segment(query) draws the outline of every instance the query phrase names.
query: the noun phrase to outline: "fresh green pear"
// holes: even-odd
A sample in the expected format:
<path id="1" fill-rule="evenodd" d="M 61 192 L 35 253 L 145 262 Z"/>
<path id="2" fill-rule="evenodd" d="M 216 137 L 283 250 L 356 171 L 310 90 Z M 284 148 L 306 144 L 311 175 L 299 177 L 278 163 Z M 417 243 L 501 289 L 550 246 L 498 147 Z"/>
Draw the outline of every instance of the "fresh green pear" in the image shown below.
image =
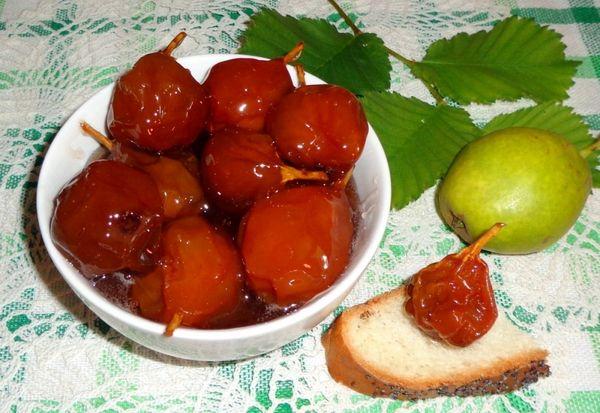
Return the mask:
<path id="1" fill-rule="evenodd" d="M 578 217 L 591 190 L 591 172 L 587 163 L 580 155 L 574 146 L 561 136 L 543 130 L 531 128 L 507 128 L 489 134 L 469 144 L 458 154 L 438 189 L 438 207 L 442 217 L 464 241 L 471 243 L 495 223 L 500 222 L 506 225 L 498 235 L 486 245 L 486 250 L 506 254 L 526 254 L 539 251 L 551 245 L 568 231 Z"/>

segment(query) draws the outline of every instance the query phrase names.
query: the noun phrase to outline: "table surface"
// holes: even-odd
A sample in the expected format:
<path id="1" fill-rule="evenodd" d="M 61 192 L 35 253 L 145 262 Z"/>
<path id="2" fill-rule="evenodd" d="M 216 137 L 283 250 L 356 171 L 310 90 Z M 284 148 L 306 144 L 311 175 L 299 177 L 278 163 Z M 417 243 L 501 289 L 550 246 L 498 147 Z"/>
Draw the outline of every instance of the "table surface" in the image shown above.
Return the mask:
<path id="1" fill-rule="evenodd" d="M 91 313 L 65 284 L 46 254 L 36 222 L 35 200 L 37 180 L 44 153 L 66 117 L 98 89 L 112 82 L 141 55 L 164 46 L 175 33 L 183 29 L 190 35 L 175 55 L 234 52 L 239 45 L 237 39 L 249 17 L 265 4 L 287 14 L 324 17 L 341 29 L 346 26 L 326 1 L 245 0 L 241 1 L 0 0 L 0 321 L 0 412 L 174 411 L 239 412 L 378 412 L 409 411 L 519 412 L 540 411 L 600 412 L 600 195 L 592 193 L 580 218 L 567 235 L 546 251 L 528 256 L 486 256 L 499 307 L 515 325 L 532 335 L 550 350 L 551 377 L 508 395 L 471 398 L 441 398 L 414 403 L 372 398 L 354 393 L 332 381 L 327 373 L 319 337 L 334 316 L 293 342 L 266 355 L 241 362 L 203 363 L 180 360 L 152 352 L 124 338 Z M 472 32 L 490 27 L 496 21 L 511 14 L 531 17 L 563 34 L 568 57 L 581 61 L 566 103 L 574 108 L 597 136 L 600 127 L 600 1 L 585 0 L 506 0 L 498 1 L 428 0 L 380 1 L 341 1 L 343 8 L 367 30 L 379 34 L 389 47 L 418 60 L 432 41 L 463 31 Z M 431 188 L 413 204 L 391 214 L 384 240 L 364 276 L 339 310 L 392 288 L 424 266 L 462 247 L 456 236 L 447 231 L 435 213 Z M 393 63 L 393 90 L 430 101 L 426 90 L 399 63 Z M 485 106 L 471 105 L 466 108 L 476 122 L 483 124 L 493 116 L 533 104 L 529 100 Z"/>

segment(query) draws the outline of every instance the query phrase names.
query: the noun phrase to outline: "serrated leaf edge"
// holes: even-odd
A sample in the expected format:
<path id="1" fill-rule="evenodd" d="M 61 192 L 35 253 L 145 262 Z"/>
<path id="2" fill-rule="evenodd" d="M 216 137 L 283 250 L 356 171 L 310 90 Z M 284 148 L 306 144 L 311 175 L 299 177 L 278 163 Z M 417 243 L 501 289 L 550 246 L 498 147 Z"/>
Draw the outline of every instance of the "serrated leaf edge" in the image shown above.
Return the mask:
<path id="1" fill-rule="evenodd" d="M 462 99 L 450 96 L 438 87 L 435 77 L 426 72 L 418 70 L 418 65 L 427 66 L 437 61 L 434 60 L 426 61 L 430 49 L 435 46 L 439 48 L 441 44 L 448 44 L 456 38 L 464 38 L 484 35 L 489 33 L 500 25 L 507 24 L 511 20 L 529 22 L 537 26 L 537 32 L 541 32 L 545 30 L 556 36 L 560 44 L 560 51 L 564 61 L 560 62 L 561 65 L 566 64 L 571 65 L 573 73 L 561 96 L 561 101 L 568 97 L 567 90 L 571 88 L 574 84 L 573 76 L 581 62 L 567 59 L 565 54 L 566 46 L 562 41 L 563 35 L 553 29 L 548 25 L 540 25 L 531 18 L 524 18 L 516 16 L 511 16 L 508 18 L 500 21 L 490 30 L 481 30 L 472 34 L 461 32 L 449 38 L 442 38 L 434 42 L 428 47 L 428 51 L 421 61 L 416 64 L 413 68 L 419 72 L 417 77 L 422 77 L 424 81 L 430 83 L 441 95 L 458 103 L 464 105 L 471 103 L 488 104 L 500 101 L 515 101 L 521 98 L 529 98 L 539 103 L 546 102 L 537 99 L 529 93 L 521 94 L 521 93 L 494 99 L 484 99 L 474 100 Z M 467 64 L 455 62 L 455 66 L 462 66 L 485 67 L 485 65 Z"/>

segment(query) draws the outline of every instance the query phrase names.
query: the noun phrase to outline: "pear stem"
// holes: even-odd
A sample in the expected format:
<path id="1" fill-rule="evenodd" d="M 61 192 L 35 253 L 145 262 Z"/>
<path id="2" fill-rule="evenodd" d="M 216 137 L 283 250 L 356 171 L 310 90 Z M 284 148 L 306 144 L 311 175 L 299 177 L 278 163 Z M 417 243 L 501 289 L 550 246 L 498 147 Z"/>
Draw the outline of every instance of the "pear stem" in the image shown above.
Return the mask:
<path id="1" fill-rule="evenodd" d="M 345 189 L 349 182 L 352 176 L 354 170 L 354 166 L 351 167 L 351 168 L 347 170 L 341 178 L 335 182 L 334 186 L 339 189 Z"/>
<path id="2" fill-rule="evenodd" d="M 304 48 L 304 42 L 301 41 L 296 44 L 294 48 L 287 53 L 283 58 L 284 64 L 288 64 L 297 60 L 301 57 L 302 52 Z"/>
<path id="3" fill-rule="evenodd" d="M 582 149 L 579 153 L 582 158 L 586 159 L 594 152 L 600 150 L 600 134 L 593 143 L 586 147 Z"/>
<path id="4" fill-rule="evenodd" d="M 113 148 L 113 143 L 110 139 L 100 132 L 84 121 L 80 122 L 80 126 L 84 133 L 96 140 L 100 144 L 105 148 L 111 152 Z"/>
<path id="5" fill-rule="evenodd" d="M 186 37 L 188 35 L 184 32 L 179 32 L 173 39 L 162 52 L 168 55 L 171 55 L 174 50 L 179 46 Z"/>
<path id="6" fill-rule="evenodd" d="M 496 223 L 476 240 L 476 242 L 465 248 L 461 254 L 465 254 L 462 260 L 465 260 L 473 258 L 479 254 L 484 246 L 488 243 L 487 242 L 497 235 L 498 233 L 505 225 L 504 223 Z"/>
<path id="7" fill-rule="evenodd" d="M 305 86 L 306 84 L 304 67 L 300 64 L 296 64 L 295 67 L 296 72 L 298 79 L 299 86 Z"/>
<path id="8" fill-rule="evenodd" d="M 387 53 L 401 62 L 408 67 L 414 77 L 420 80 L 424 85 L 435 100 L 437 104 L 445 104 L 445 101 L 443 97 L 437 90 L 434 85 L 422 78 L 414 70 L 414 66 L 418 63 L 403 56 L 397 52 L 384 45 L 384 47 Z M 338 13 L 356 36 L 363 34 L 363 33 L 352 20 L 344 11 L 335 0 L 327 0 L 330 4 Z"/>
<path id="9" fill-rule="evenodd" d="M 176 329 L 180 327 L 183 319 L 183 314 L 180 312 L 176 312 L 171 319 L 167 325 L 165 330 L 164 335 L 169 337 L 173 335 L 173 333 Z"/>
<path id="10" fill-rule="evenodd" d="M 280 165 L 281 178 L 281 182 L 284 183 L 295 180 L 325 181 L 329 179 L 328 175 L 324 172 L 320 171 L 308 171 L 300 170 L 290 166 L 286 165 Z"/>

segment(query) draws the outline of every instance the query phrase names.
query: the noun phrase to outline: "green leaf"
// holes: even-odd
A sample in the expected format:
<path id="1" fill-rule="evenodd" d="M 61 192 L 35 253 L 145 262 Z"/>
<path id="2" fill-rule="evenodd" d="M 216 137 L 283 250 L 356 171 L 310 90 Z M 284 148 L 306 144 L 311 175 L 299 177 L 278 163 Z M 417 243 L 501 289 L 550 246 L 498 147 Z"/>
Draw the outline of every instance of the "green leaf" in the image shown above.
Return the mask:
<path id="1" fill-rule="evenodd" d="M 594 140 L 591 135 L 587 126 L 583 121 L 582 117 L 573 112 L 573 109 L 555 102 L 548 102 L 533 107 L 525 108 L 509 114 L 500 115 L 491 120 L 483 129 L 483 133 L 487 134 L 494 131 L 510 127 L 530 127 L 542 129 L 561 135 L 571 142 L 579 151 L 591 145 Z M 593 183 L 594 187 L 600 187 L 600 170 L 597 169 L 600 165 L 600 152 L 596 151 L 587 157 L 588 162 L 592 171 Z"/>
<path id="2" fill-rule="evenodd" d="M 563 136 L 572 143 L 580 150 L 590 145 L 593 140 L 586 125 L 583 121 L 582 117 L 573 112 L 573 109 L 555 102 L 548 102 L 539 105 L 518 110 L 512 113 L 499 115 L 486 124 L 482 129 L 485 134 L 509 127 L 529 127 L 543 129 Z"/>
<path id="3" fill-rule="evenodd" d="M 466 110 L 445 105 L 432 106 L 414 98 L 406 98 L 396 93 L 384 92 L 380 93 L 369 92 L 361 100 L 369 121 L 383 145 L 387 156 L 392 178 L 392 204 L 394 208 L 401 208 L 421 195 L 425 189 L 433 185 L 446 172 L 457 153 L 468 143 L 481 135 L 481 131 L 473 124 Z"/>
<path id="4" fill-rule="evenodd" d="M 547 27 L 543 27 L 528 19 L 511 17 L 500 22 L 489 32 L 481 31 L 471 35 L 461 33 L 449 39 L 441 39 L 430 46 L 422 62 L 416 62 L 412 68 L 414 73 L 433 85 L 443 95 L 463 104 L 472 102 L 489 103 L 499 99 L 508 100 L 515 100 L 521 97 L 527 97 L 539 102 L 565 99 L 567 95 L 566 91 L 573 83 L 573 79 L 578 62 L 566 60 L 561 35 Z"/>
<path id="5" fill-rule="evenodd" d="M 263 9 L 251 18 L 249 26 L 242 35 L 243 46 L 238 50 L 242 53 L 271 58 L 283 56 L 300 41 L 304 41 L 305 47 L 299 62 L 305 66 L 306 70 L 327 82 L 342 86 L 357 94 L 362 94 L 367 91 L 387 90 L 390 86 L 390 77 L 391 65 L 382 40 L 373 34 L 363 34 L 356 36 L 349 33 L 341 33 L 324 19 L 297 18 L 282 15 L 271 9 Z"/>

